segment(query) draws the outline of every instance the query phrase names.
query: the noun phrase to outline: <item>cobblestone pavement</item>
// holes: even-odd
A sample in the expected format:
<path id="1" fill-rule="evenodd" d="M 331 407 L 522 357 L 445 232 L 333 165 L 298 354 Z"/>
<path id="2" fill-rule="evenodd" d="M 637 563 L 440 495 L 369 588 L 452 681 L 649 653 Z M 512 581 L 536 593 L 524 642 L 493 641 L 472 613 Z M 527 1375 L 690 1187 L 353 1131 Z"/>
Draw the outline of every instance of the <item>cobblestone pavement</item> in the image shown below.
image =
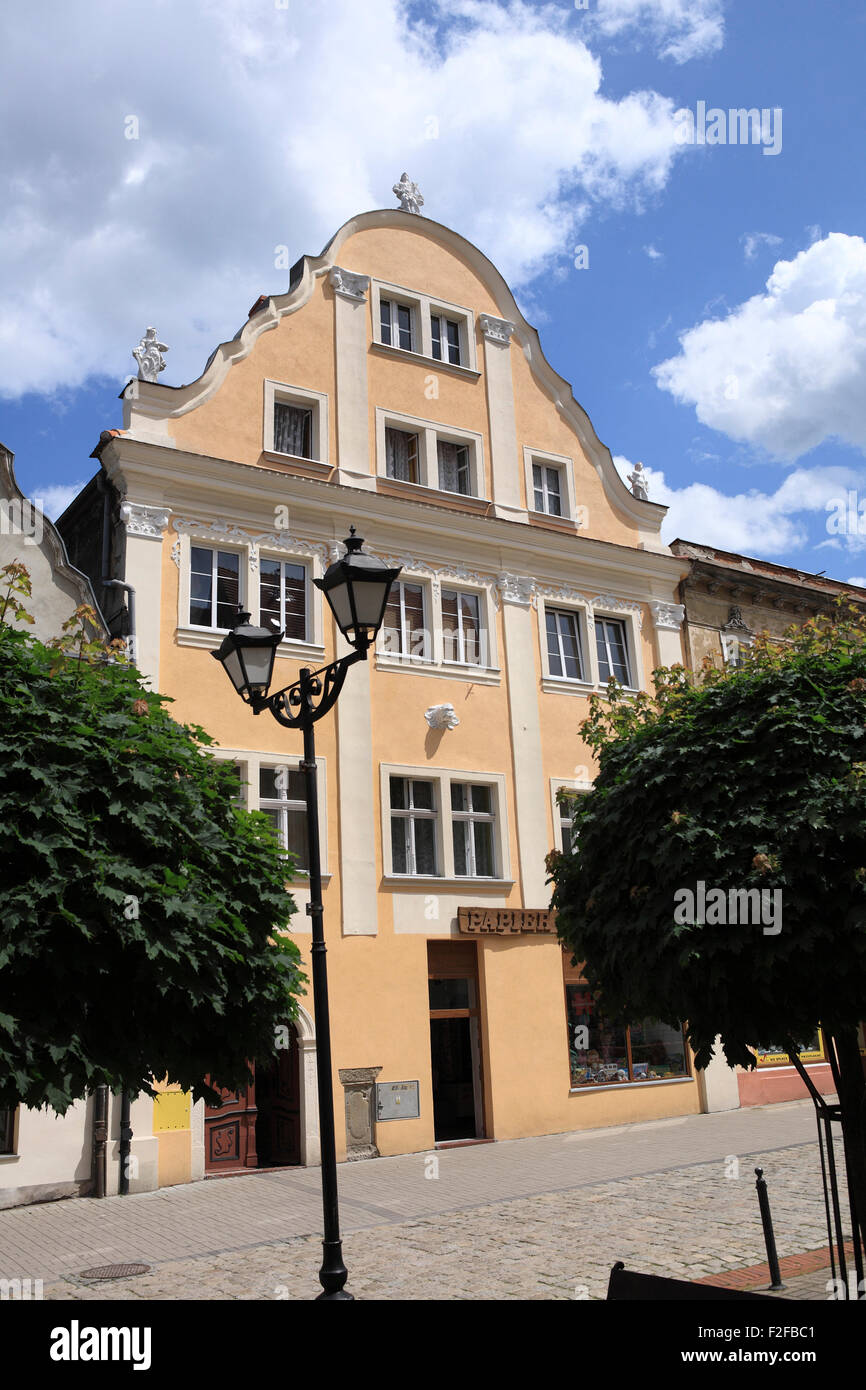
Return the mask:
<path id="1" fill-rule="evenodd" d="M 340 1166 L 341 1207 L 350 1290 L 360 1299 L 603 1299 L 611 1266 L 618 1258 L 634 1270 L 691 1279 L 761 1263 L 765 1255 L 752 1170 L 760 1163 L 768 1180 L 779 1253 L 782 1257 L 825 1246 L 827 1240 L 813 1110 L 806 1102 L 438 1152 L 439 1177 L 427 1179 L 430 1154 Z M 0 1211 L 0 1275 L 43 1278 L 47 1299 L 308 1299 L 317 1293 L 320 1218 L 318 1170 L 295 1170 L 175 1187 L 127 1198 L 81 1199 Z M 124 1281 L 95 1284 L 79 1279 L 82 1268 L 133 1259 L 152 1265 L 150 1273 Z"/>

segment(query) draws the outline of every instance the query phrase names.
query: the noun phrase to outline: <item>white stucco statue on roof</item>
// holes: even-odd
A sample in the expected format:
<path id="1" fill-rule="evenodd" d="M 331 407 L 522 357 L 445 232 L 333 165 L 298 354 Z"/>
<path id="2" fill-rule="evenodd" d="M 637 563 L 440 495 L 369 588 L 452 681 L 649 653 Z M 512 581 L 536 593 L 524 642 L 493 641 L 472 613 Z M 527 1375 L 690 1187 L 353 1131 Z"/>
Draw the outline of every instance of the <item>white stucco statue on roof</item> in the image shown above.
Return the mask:
<path id="1" fill-rule="evenodd" d="M 628 481 L 631 482 L 633 495 L 640 500 L 648 501 L 648 483 L 643 471 L 644 467 L 642 462 L 637 462 L 634 466 L 634 471 L 627 476 Z"/>
<path id="2" fill-rule="evenodd" d="M 394 185 L 392 190 L 400 200 L 401 209 L 409 213 L 420 215 L 420 209 L 425 202 L 417 184 L 409 179 L 407 173 L 403 172 L 399 183 Z"/>
<path id="3" fill-rule="evenodd" d="M 165 370 L 166 363 L 162 354 L 169 350 L 168 346 L 158 340 L 156 330 L 152 327 L 148 327 L 145 334 L 137 348 L 132 349 L 132 354 L 138 363 L 138 379 L 149 382 L 157 382 L 159 373 Z"/>

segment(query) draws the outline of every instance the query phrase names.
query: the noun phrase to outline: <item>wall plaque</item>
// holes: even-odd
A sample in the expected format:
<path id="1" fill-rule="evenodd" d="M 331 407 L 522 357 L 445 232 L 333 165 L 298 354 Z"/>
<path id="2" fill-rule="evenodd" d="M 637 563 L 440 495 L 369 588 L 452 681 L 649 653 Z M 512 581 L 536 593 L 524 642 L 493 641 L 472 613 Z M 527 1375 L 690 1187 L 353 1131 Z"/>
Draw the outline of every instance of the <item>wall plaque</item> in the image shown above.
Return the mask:
<path id="1" fill-rule="evenodd" d="M 552 910 L 504 909 L 493 909 L 474 907 L 458 907 L 457 919 L 459 932 L 463 934 L 555 934 L 555 915 Z"/>
<path id="2" fill-rule="evenodd" d="M 419 1118 L 420 1114 L 419 1093 L 419 1082 L 415 1080 L 389 1083 L 377 1083 L 377 1117 L 379 1121 Z"/>

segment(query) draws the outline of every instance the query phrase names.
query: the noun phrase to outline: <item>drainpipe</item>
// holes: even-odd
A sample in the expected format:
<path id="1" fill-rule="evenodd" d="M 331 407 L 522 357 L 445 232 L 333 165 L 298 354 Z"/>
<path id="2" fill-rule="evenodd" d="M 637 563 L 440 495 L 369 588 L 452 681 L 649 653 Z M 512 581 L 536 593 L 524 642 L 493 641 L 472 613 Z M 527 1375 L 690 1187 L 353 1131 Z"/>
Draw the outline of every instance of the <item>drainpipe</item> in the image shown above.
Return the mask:
<path id="1" fill-rule="evenodd" d="M 105 1084 L 95 1088 L 93 1104 L 93 1142 L 94 1194 L 98 1199 L 106 1196 L 106 1187 L 108 1126 L 108 1088 Z"/>
<path id="2" fill-rule="evenodd" d="M 128 1091 L 123 1091 L 121 1097 L 120 1136 L 119 1159 L 120 1168 L 119 1175 L 119 1195 L 128 1195 L 129 1189 L 129 1162 L 133 1133 L 130 1122 L 130 1095 Z"/>

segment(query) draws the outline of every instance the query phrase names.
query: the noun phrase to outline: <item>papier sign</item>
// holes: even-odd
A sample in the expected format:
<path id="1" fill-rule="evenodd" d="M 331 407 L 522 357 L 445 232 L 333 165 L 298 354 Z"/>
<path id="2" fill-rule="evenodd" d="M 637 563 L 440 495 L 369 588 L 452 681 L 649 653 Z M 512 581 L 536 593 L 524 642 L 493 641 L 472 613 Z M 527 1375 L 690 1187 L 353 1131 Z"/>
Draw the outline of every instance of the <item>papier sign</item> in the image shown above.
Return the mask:
<path id="1" fill-rule="evenodd" d="M 493 909 L 473 907 L 458 907 L 458 929 L 461 934 L 555 934 L 555 914 L 550 910 L 508 909 Z"/>

